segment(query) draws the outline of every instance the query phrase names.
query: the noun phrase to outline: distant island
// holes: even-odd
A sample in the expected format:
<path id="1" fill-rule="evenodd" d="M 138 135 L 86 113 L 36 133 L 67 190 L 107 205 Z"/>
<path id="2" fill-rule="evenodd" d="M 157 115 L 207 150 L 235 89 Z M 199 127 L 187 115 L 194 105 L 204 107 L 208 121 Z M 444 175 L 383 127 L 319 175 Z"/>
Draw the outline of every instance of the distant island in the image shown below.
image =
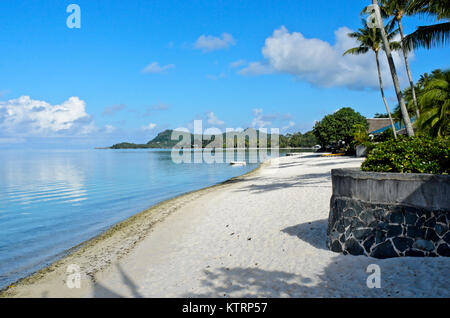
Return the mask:
<path id="1" fill-rule="evenodd" d="M 183 144 L 182 147 L 194 147 L 194 140 L 197 138 L 202 140 L 202 147 L 218 147 L 227 148 L 226 141 L 226 134 L 222 133 L 222 141 L 221 145 L 218 144 L 219 140 L 216 141 L 217 135 L 209 135 L 197 136 L 191 133 L 167 129 L 160 133 L 154 138 L 145 144 L 138 144 L 127 142 L 118 143 L 110 147 L 106 147 L 106 149 L 170 149 L 179 146 L 182 139 L 190 140 L 190 144 Z M 303 134 L 300 132 L 293 134 L 279 135 L 279 148 L 309 148 L 315 146 L 318 142 L 311 130 Z M 271 147 L 271 134 L 267 134 L 251 128 L 248 128 L 240 132 L 236 132 L 236 137 L 234 141 L 234 148 L 238 147 L 238 139 L 244 140 L 245 148 L 249 148 L 250 147 L 248 135 L 257 133 L 258 139 L 256 147 L 260 148 L 259 141 L 262 140 L 268 141 L 265 147 Z M 179 135 L 179 140 L 172 140 L 171 137 L 174 132 Z"/>

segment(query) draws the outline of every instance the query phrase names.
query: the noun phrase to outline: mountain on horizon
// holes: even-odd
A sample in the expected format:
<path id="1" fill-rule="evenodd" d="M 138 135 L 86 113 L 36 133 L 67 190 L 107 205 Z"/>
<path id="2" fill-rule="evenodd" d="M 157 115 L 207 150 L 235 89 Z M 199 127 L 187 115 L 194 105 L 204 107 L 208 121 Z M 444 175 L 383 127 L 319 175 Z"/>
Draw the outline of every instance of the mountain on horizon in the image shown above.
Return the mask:
<path id="1" fill-rule="evenodd" d="M 154 148 L 152 149 L 160 148 L 162 149 L 173 148 L 177 146 L 189 147 L 193 147 L 195 138 L 202 140 L 202 147 L 205 147 L 211 144 L 211 147 L 220 147 L 226 148 L 226 133 L 222 133 L 222 145 L 212 144 L 216 139 L 216 135 L 206 135 L 198 136 L 187 132 L 167 129 L 157 134 L 157 136 L 145 144 L 139 144 L 124 142 L 116 144 L 110 147 L 110 149 L 137 149 Z M 267 141 L 267 147 L 270 147 L 271 143 L 271 135 L 259 131 L 253 128 L 244 129 L 246 130 L 234 132 L 235 136 L 234 147 L 237 147 L 238 139 L 244 140 L 245 147 L 249 147 L 249 135 L 256 134 L 257 138 L 257 147 L 259 147 L 259 140 L 263 137 L 265 137 Z M 180 144 L 181 140 L 190 139 L 190 144 Z M 172 140 L 172 136 L 175 131 L 178 136 L 178 140 Z"/>

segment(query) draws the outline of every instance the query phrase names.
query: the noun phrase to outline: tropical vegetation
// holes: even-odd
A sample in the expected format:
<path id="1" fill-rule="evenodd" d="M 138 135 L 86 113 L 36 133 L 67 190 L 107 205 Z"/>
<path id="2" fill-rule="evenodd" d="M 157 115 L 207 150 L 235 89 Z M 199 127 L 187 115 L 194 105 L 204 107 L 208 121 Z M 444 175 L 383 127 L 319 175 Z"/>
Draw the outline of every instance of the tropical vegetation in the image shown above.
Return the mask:
<path id="1" fill-rule="evenodd" d="M 377 67 L 380 90 L 381 94 L 387 113 L 388 117 L 390 120 L 392 128 L 394 132 L 394 136 L 396 137 L 396 132 L 394 122 L 392 118 L 390 110 L 384 94 L 383 84 L 380 67 L 379 57 L 379 53 L 382 48 L 382 41 L 381 32 L 379 28 L 370 28 L 367 23 L 367 21 L 363 20 L 363 27 L 356 32 L 349 33 L 348 36 L 355 39 L 359 42 L 359 46 L 349 49 L 343 53 L 344 55 L 348 54 L 352 54 L 357 55 L 366 53 L 370 50 L 374 53 Z M 394 48 L 398 43 L 391 40 L 396 36 L 397 32 L 392 30 L 392 27 L 386 30 L 388 35 L 388 39 L 391 43 Z"/>
<path id="2" fill-rule="evenodd" d="M 450 137 L 450 128 L 449 124 L 450 116 L 450 70 L 443 71 L 438 69 L 431 72 L 430 74 L 426 73 L 422 75 L 415 86 L 418 100 L 418 104 L 420 111 L 420 115 L 415 122 L 416 131 L 420 133 L 429 135 L 433 137 L 442 137 L 446 138 Z M 408 113 L 414 117 L 414 111 L 411 96 L 411 90 L 408 88 L 403 91 L 407 104 Z M 398 106 L 393 113 L 393 118 L 401 122 L 400 110 Z"/>
<path id="3" fill-rule="evenodd" d="M 437 70 L 423 74 L 417 82 L 413 82 L 411 68 L 408 57 L 414 49 L 423 48 L 427 49 L 448 44 L 450 32 L 450 0 L 372 0 L 372 6 L 365 7 L 362 12 L 371 15 L 363 23 L 362 27 L 348 35 L 356 40 L 357 46 L 347 49 L 343 54 L 360 54 L 373 53 L 376 62 L 380 92 L 386 113 L 376 113 L 375 118 L 390 118 L 391 128 L 374 136 L 367 135 L 367 120 L 359 113 L 348 107 L 342 108 L 334 113 L 326 116 L 314 126 L 313 130 L 305 133 L 279 135 L 279 148 L 300 147 L 311 147 L 319 143 L 324 150 L 342 151 L 351 153 L 357 145 L 366 145 L 370 150 L 362 169 L 379 171 L 447 173 L 440 165 L 448 163 L 448 152 L 443 150 L 448 144 L 450 136 L 449 120 L 450 114 L 450 70 Z M 381 54 L 386 55 L 398 103 L 392 113 L 385 96 L 380 67 Z M 168 129 L 146 144 L 120 143 L 111 148 L 172 148 L 178 141 L 169 140 L 172 132 Z M 424 16 L 435 20 L 433 24 L 420 26 L 410 34 L 405 34 L 403 17 L 414 15 Z M 409 82 L 408 88 L 401 90 L 396 67 L 392 55 L 393 50 L 400 51 L 403 58 Z M 249 140 L 245 136 L 245 146 L 249 148 Z M 207 146 L 211 141 L 203 141 L 203 147 Z M 397 141 L 397 135 L 406 134 L 409 138 L 400 135 Z M 211 140 L 215 140 L 216 136 L 211 136 Z M 268 134 L 268 143 L 270 147 L 270 139 Z"/>
<path id="4" fill-rule="evenodd" d="M 402 94 L 399 81 L 395 64 L 392 55 L 389 39 L 384 26 L 385 25 L 382 17 L 378 1 L 376 0 L 372 0 L 372 5 L 370 10 L 365 10 L 365 12 L 370 13 L 372 9 L 373 12 L 369 18 L 373 17 L 372 18 L 372 28 L 379 28 L 384 49 L 391 73 L 395 91 L 401 112 L 407 135 L 410 136 L 414 136 L 414 131 L 412 127 L 411 121 L 407 111 L 404 98 Z"/>
<path id="5" fill-rule="evenodd" d="M 337 147 L 341 147 L 345 151 L 354 139 L 355 127 L 362 126 L 367 130 L 367 122 L 366 118 L 356 111 L 349 107 L 344 107 L 332 114 L 326 116 L 320 121 L 316 123 L 313 129 L 313 132 L 319 143 L 325 149 L 337 149 Z"/>
<path id="6" fill-rule="evenodd" d="M 172 137 L 174 130 L 167 129 L 159 133 L 156 137 L 144 144 L 138 144 L 127 142 L 118 143 L 110 147 L 112 149 L 146 149 L 151 148 L 170 149 L 178 146 L 181 139 L 181 135 L 186 134 L 186 139 L 190 141 L 187 147 L 194 147 L 194 139 L 196 136 L 187 132 L 179 132 L 175 133 L 180 137 L 176 140 L 172 140 Z M 312 131 L 309 131 L 303 134 L 300 132 L 293 134 L 279 135 L 279 148 L 310 148 L 317 145 L 318 141 Z M 215 135 L 205 135 L 197 137 L 202 141 L 202 147 L 204 148 L 208 147 L 213 148 L 219 146 L 213 142 L 217 139 Z M 257 142 L 256 147 L 260 147 L 259 140 L 265 140 L 267 141 L 264 147 L 271 147 L 271 134 L 267 134 L 257 130 L 254 131 L 257 137 Z M 236 134 L 243 140 L 245 149 L 250 147 L 249 135 L 251 128 L 247 128 L 245 131 Z M 224 132 L 221 137 L 223 142 L 220 146 L 224 148 L 229 147 L 226 143 L 226 135 Z M 234 149 L 238 146 L 238 142 L 237 138 L 234 138 L 233 145 Z"/>
<path id="7" fill-rule="evenodd" d="M 370 152 L 368 157 L 363 163 L 361 169 L 364 171 L 387 172 L 412 173 L 449 174 L 450 170 L 450 141 L 447 139 L 435 139 L 425 136 L 419 137 L 401 137 L 397 140 L 391 139 L 381 143 L 376 144 Z"/>
<path id="8" fill-rule="evenodd" d="M 376 136 L 368 136 L 362 132 L 360 128 L 355 130 L 352 144 L 366 144 L 370 150 L 368 156 L 362 166 L 362 170 L 399 172 L 438 173 L 447 173 L 450 165 L 448 155 L 450 132 L 449 124 L 450 110 L 450 70 L 434 70 L 429 74 L 425 72 L 415 84 L 413 81 L 408 56 L 412 50 L 420 48 L 428 49 L 448 44 L 450 32 L 450 0 L 372 0 L 372 5 L 365 8 L 362 12 L 377 20 L 368 21 L 359 31 L 348 34 L 358 41 L 359 47 L 350 48 L 343 54 L 361 54 L 371 50 L 376 54 L 381 94 L 387 113 L 376 113 L 376 118 L 391 118 L 391 128 Z M 398 103 L 392 114 L 389 109 L 384 95 L 383 86 L 380 76 L 378 53 L 380 49 L 385 51 L 391 72 Z M 418 15 L 434 18 L 437 23 L 426 26 L 419 26 L 412 34 L 404 34 L 403 17 Z M 410 86 L 401 91 L 396 68 L 392 57 L 391 50 L 400 50 L 405 62 L 406 72 Z M 396 134 L 394 120 L 400 125 L 400 132 L 406 131 L 407 138 L 402 136 L 395 140 Z M 394 36 L 398 32 L 400 36 L 400 42 L 394 42 Z"/>
<path id="9" fill-rule="evenodd" d="M 416 31 L 405 37 L 404 42 L 405 46 L 409 49 L 425 48 L 428 49 L 449 43 L 450 29 L 450 22 L 448 21 L 450 18 L 450 5 L 448 0 L 414 0 L 409 3 L 408 10 L 411 12 L 433 18 L 439 23 L 423 26 L 419 26 Z"/>

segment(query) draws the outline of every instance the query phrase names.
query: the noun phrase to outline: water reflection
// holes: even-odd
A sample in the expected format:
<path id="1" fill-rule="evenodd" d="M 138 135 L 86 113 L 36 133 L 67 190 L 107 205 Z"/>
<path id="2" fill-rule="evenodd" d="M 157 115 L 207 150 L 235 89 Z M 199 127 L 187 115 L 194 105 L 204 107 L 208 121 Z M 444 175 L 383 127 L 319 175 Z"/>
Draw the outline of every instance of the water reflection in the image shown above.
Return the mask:
<path id="1" fill-rule="evenodd" d="M 110 226 L 156 203 L 177 195 L 217 183 L 252 170 L 258 164 L 249 164 L 245 166 L 233 167 L 226 163 L 176 164 L 172 161 L 170 151 L 146 150 L 34 151 L 1 150 L 0 158 L 0 288 L 40 268 L 53 261 L 71 247 L 96 235 Z M 259 155 L 255 152 L 246 152 L 245 161 Z"/>

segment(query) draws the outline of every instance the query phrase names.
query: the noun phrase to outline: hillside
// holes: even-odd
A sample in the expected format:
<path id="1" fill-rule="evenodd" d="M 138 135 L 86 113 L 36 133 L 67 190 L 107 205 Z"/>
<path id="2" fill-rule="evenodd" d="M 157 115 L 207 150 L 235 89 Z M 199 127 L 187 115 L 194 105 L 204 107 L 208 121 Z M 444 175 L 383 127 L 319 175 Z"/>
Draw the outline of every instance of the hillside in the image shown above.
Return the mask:
<path id="1" fill-rule="evenodd" d="M 161 132 L 154 138 L 145 144 L 137 144 L 126 142 L 116 144 L 110 147 L 112 149 L 138 149 L 153 148 L 168 149 L 176 147 L 181 147 L 184 145 L 178 144 L 182 140 L 190 140 L 190 143 L 183 146 L 186 147 L 193 147 L 194 143 L 194 137 L 198 136 L 186 132 L 176 131 L 168 129 Z M 311 147 L 318 143 L 311 132 L 303 134 L 299 132 L 294 134 L 289 134 L 285 136 L 281 135 L 279 138 L 280 148 L 299 147 Z M 267 143 L 266 147 L 271 147 L 271 135 L 259 131 L 252 128 L 247 128 L 246 130 L 235 133 L 234 147 L 238 146 L 238 140 L 244 140 L 245 147 L 247 148 L 255 145 L 250 145 L 248 136 L 255 134 L 258 136 L 258 141 L 255 147 L 259 147 L 259 139 L 266 139 Z M 220 140 L 215 141 L 217 136 L 203 135 L 202 147 L 221 147 L 226 148 L 226 134 L 222 133 L 222 142 L 217 144 Z M 177 140 L 172 140 L 171 138 L 174 133 L 180 138 Z M 197 137 L 201 139 L 201 136 Z"/>

